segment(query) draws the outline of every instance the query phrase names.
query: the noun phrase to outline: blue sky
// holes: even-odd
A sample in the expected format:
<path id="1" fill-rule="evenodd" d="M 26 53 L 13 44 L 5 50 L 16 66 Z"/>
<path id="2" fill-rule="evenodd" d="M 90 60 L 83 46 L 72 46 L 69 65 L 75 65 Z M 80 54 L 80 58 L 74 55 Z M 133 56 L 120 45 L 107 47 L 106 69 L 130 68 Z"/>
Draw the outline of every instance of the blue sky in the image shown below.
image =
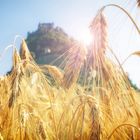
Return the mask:
<path id="1" fill-rule="evenodd" d="M 37 29 L 38 23 L 49 22 L 54 22 L 55 25 L 61 27 L 70 35 L 80 40 L 86 36 L 88 29 L 89 24 L 97 12 L 99 8 L 106 4 L 115 3 L 121 5 L 127 9 L 131 13 L 138 23 L 140 23 L 140 11 L 136 8 L 136 4 L 135 0 L 76 0 L 0 0 L 0 54 L 3 52 L 4 48 L 12 43 L 16 35 L 21 35 L 26 38 L 27 32 L 31 32 Z M 122 61 L 132 52 L 136 50 L 140 50 L 140 38 L 136 31 L 127 17 L 116 8 L 109 8 L 105 10 L 105 14 L 108 20 L 109 24 L 109 42 L 116 55 L 118 56 L 120 61 Z M 124 66 L 124 70 L 128 72 L 132 80 L 140 87 L 140 73 L 139 75 L 140 67 L 140 58 L 136 57 L 133 57 L 128 60 Z M 12 64 L 11 61 L 11 56 L 12 52 L 10 48 L 0 60 L 0 75 L 4 75 L 6 71 L 10 70 Z M 17 44 L 19 49 L 18 42 Z"/>

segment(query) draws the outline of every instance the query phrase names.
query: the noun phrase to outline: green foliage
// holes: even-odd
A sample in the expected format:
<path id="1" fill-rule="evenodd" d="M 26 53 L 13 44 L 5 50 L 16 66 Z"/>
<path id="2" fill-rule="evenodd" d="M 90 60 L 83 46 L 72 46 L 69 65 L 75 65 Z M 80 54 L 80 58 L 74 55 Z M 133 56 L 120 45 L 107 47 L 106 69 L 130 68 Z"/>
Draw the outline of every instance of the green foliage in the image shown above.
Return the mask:
<path id="1" fill-rule="evenodd" d="M 63 29 L 59 27 L 55 27 L 53 23 L 40 23 L 37 30 L 31 33 L 28 33 L 26 41 L 30 51 L 31 51 L 33 56 L 39 64 L 47 64 L 54 60 L 55 59 L 60 55 L 64 53 L 65 51 L 69 49 L 73 40 L 73 39 L 66 34 L 63 30 Z"/>

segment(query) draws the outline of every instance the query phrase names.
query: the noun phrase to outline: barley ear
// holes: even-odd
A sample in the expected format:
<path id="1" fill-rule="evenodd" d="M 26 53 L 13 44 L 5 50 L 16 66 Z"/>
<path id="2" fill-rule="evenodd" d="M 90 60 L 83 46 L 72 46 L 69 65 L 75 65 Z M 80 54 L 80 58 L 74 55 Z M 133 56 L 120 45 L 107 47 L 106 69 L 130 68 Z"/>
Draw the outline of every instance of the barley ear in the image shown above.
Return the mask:
<path id="1" fill-rule="evenodd" d="M 104 54 L 108 44 L 108 42 L 107 35 L 108 37 L 107 30 L 107 22 L 105 17 L 102 12 L 99 12 L 95 18 L 93 20 L 90 26 L 91 32 L 93 36 L 93 44 L 92 48 L 93 50 L 98 52 L 99 54 L 99 52 Z"/>
<path id="2" fill-rule="evenodd" d="M 48 65 L 44 65 L 40 67 L 45 73 L 49 73 L 58 84 L 60 84 L 62 82 L 63 74 L 60 69 L 55 66 Z"/>
<path id="3" fill-rule="evenodd" d="M 91 33 L 93 37 L 93 38 L 89 53 L 88 63 L 92 69 L 98 71 L 96 72 L 100 74 L 97 76 L 101 79 L 103 74 L 104 79 L 107 80 L 108 80 L 108 69 L 105 58 L 106 58 L 105 55 L 106 50 L 108 47 L 108 37 L 107 26 L 107 22 L 105 17 L 102 12 L 99 12 L 93 20 L 90 26 Z"/>
<path id="4" fill-rule="evenodd" d="M 135 51 L 137 52 L 133 52 L 132 55 L 135 55 L 140 56 L 140 51 Z"/>
<path id="5" fill-rule="evenodd" d="M 33 60 L 33 59 L 28 48 L 26 43 L 25 40 L 22 40 L 21 47 L 21 59 L 28 60 Z"/>
<path id="6" fill-rule="evenodd" d="M 21 59 L 19 54 L 17 50 L 15 48 L 13 58 L 13 66 L 14 68 L 18 65 L 17 64 L 21 62 Z"/>

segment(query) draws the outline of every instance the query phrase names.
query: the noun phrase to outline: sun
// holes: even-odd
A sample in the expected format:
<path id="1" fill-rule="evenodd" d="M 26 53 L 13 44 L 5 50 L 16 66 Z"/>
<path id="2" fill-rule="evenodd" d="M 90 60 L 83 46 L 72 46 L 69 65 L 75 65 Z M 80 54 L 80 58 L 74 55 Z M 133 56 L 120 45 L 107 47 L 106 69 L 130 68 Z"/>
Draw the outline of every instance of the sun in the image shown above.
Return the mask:
<path id="1" fill-rule="evenodd" d="M 92 40 L 92 36 L 89 30 L 87 29 L 86 29 L 82 31 L 79 37 L 80 42 L 82 42 L 85 46 L 89 46 L 90 45 Z"/>

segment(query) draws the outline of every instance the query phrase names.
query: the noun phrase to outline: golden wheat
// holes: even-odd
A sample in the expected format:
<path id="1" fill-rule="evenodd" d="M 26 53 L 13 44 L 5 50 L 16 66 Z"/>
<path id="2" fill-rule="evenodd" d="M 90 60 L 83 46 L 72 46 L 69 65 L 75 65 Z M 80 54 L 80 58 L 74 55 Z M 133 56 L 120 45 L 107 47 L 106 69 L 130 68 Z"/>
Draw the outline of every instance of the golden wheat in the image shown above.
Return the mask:
<path id="1" fill-rule="evenodd" d="M 84 47 L 80 44 L 75 43 L 68 52 L 64 55 L 65 59 L 64 68 L 61 68 L 49 65 L 39 66 L 35 63 L 27 47 L 25 40 L 22 41 L 21 48 L 21 55 L 15 50 L 13 56 L 13 67 L 11 73 L 0 78 L 0 140 L 47 140 L 45 139 L 53 140 L 126 140 L 131 139 L 136 140 L 140 140 L 140 102 L 139 104 L 140 97 L 139 93 L 131 87 L 130 83 L 119 62 L 119 60 L 117 64 L 112 60 L 117 59 L 114 55 L 114 59 L 110 59 L 107 55 L 106 51 L 109 49 L 107 31 L 107 21 L 101 9 L 93 20 L 90 27 L 93 38 L 92 43 L 87 53 Z M 140 56 L 138 51 L 131 54 Z"/>

